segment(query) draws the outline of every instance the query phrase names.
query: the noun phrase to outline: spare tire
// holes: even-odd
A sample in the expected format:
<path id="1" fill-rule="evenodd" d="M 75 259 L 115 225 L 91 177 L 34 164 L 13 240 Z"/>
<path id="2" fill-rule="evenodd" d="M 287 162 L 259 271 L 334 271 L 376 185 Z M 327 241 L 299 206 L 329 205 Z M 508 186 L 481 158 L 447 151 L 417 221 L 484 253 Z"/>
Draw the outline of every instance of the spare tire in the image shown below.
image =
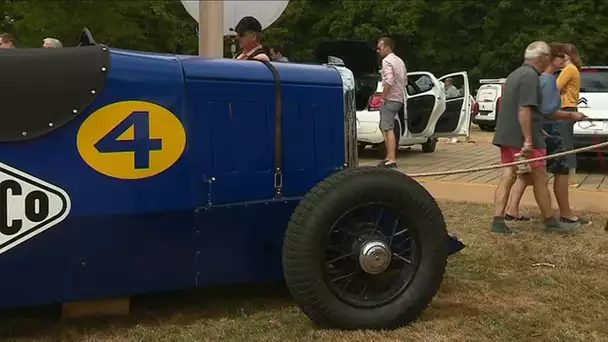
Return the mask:
<path id="1" fill-rule="evenodd" d="M 318 184 L 304 197 L 294 212 L 288 225 L 283 248 L 284 275 L 291 294 L 304 313 L 319 327 L 342 329 L 393 329 L 414 322 L 435 296 L 443 278 L 447 261 L 446 227 L 443 215 L 434 198 L 418 183 L 406 175 L 394 170 L 376 167 L 366 167 L 344 170 L 329 177 Z"/>

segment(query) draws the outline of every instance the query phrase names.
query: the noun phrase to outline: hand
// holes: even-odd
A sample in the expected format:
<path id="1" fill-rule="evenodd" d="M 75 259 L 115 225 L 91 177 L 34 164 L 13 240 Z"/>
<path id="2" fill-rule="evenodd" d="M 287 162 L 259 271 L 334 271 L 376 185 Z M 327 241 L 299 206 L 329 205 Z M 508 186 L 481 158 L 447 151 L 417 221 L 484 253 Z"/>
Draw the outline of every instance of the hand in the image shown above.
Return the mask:
<path id="1" fill-rule="evenodd" d="M 521 153 L 524 157 L 529 158 L 532 156 L 533 146 L 533 144 L 529 142 L 524 142 L 524 144 L 521 150 Z"/>
<path id="2" fill-rule="evenodd" d="M 584 120 L 588 118 L 586 115 L 580 112 L 573 112 L 572 114 L 571 112 L 572 118 L 573 120 L 578 121 Z"/>

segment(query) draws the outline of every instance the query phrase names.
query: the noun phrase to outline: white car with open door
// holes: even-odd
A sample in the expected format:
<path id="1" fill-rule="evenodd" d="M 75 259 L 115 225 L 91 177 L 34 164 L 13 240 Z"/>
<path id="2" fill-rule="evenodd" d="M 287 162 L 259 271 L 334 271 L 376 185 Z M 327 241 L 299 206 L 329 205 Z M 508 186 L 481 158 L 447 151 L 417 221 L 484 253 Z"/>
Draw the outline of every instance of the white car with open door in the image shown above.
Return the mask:
<path id="1" fill-rule="evenodd" d="M 395 134 L 399 146 L 409 146 L 420 144 L 424 152 L 430 153 L 435 150 L 438 137 L 468 136 L 470 127 L 472 106 L 467 72 L 453 73 L 437 78 L 430 72 L 420 71 L 422 72 L 408 72 L 407 101 L 406 110 L 400 111 L 395 119 Z M 369 145 L 377 147 L 381 155 L 385 153 L 384 137 L 379 127 L 380 94 L 382 93 L 382 85 L 379 81 L 376 92 L 370 96 L 367 107 L 357 111 L 357 138 L 360 151 Z M 452 78 L 454 84 L 459 90 L 459 96 L 447 99 L 443 85 L 443 79 Z"/>

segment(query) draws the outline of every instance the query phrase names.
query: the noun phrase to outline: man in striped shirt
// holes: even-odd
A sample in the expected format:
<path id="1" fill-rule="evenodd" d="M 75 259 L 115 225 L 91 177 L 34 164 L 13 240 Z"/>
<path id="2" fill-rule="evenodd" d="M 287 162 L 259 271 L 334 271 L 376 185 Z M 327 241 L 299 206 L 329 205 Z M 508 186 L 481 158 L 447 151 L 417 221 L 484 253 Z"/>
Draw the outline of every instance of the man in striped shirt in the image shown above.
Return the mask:
<path id="1" fill-rule="evenodd" d="M 396 161 L 396 153 L 397 149 L 394 128 L 395 117 L 405 104 L 405 88 L 407 84 L 407 71 L 404 61 L 393 53 L 394 45 L 392 38 L 384 37 L 379 40 L 377 46 L 377 52 L 382 59 L 382 82 L 383 86 L 382 99 L 382 105 L 380 109 L 380 128 L 383 132 L 385 140 L 386 151 L 386 158 L 378 165 L 381 166 L 394 168 L 397 166 Z"/>

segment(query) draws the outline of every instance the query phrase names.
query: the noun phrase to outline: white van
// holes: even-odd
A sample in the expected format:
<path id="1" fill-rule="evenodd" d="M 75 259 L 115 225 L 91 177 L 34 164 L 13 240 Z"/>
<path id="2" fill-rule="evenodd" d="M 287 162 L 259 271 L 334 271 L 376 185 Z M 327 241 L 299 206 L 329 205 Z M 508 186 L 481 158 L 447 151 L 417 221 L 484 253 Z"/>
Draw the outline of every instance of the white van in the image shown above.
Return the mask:
<path id="1" fill-rule="evenodd" d="M 481 79 L 480 82 L 481 85 L 477 92 L 476 99 L 478 111 L 473 118 L 473 123 L 478 125 L 482 131 L 493 131 L 496 126 L 496 119 L 500 109 L 500 105 L 504 91 L 504 86 L 507 78 L 500 78 L 498 79 Z"/>

